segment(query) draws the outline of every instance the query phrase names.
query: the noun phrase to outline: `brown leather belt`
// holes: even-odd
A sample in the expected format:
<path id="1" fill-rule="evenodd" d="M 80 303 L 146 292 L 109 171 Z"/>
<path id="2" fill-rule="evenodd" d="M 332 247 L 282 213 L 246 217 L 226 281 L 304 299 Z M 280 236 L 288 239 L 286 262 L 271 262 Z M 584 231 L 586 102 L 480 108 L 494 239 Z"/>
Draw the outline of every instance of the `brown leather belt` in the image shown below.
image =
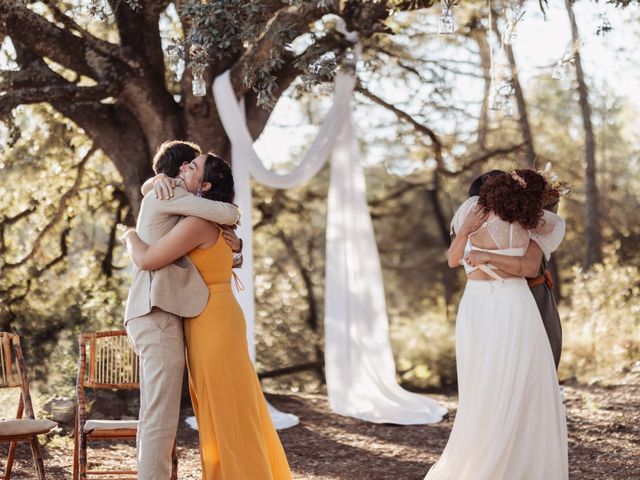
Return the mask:
<path id="1" fill-rule="evenodd" d="M 539 285 L 546 284 L 552 290 L 554 286 L 554 283 L 551 274 L 548 270 L 545 270 L 544 274 L 533 278 L 528 278 L 527 281 L 529 287 L 532 288 Z"/>

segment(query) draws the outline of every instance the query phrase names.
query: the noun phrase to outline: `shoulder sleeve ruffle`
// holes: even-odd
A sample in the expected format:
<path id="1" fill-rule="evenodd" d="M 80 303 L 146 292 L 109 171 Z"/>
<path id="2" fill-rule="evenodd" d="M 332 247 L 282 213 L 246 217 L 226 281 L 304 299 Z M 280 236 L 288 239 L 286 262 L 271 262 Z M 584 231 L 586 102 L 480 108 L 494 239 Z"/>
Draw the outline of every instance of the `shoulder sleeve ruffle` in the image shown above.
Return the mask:
<path id="1" fill-rule="evenodd" d="M 536 228 L 529 231 L 530 238 L 539 245 L 543 252 L 547 261 L 549 260 L 551 253 L 557 249 L 563 239 L 565 232 L 565 221 L 558 215 L 550 211 L 544 210 L 543 216 L 540 222 Z"/>

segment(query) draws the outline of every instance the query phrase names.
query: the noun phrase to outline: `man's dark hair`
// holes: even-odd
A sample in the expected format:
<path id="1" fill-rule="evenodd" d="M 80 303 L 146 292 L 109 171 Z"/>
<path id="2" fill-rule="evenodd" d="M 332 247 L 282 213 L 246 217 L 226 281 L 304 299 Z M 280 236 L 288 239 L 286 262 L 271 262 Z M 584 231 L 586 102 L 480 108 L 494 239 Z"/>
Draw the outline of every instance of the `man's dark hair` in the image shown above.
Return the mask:
<path id="1" fill-rule="evenodd" d="M 153 169 L 156 174 L 163 173 L 170 177 L 175 177 L 179 174 L 181 165 L 190 162 L 202 153 L 200 147 L 193 143 L 185 141 L 173 140 L 162 143 L 157 149 L 153 159 Z"/>
<path id="2" fill-rule="evenodd" d="M 470 186 L 468 192 L 469 197 L 476 196 L 480 195 L 480 190 L 485 180 L 488 178 L 494 177 L 505 172 L 495 169 L 482 174 L 473 181 Z"/>

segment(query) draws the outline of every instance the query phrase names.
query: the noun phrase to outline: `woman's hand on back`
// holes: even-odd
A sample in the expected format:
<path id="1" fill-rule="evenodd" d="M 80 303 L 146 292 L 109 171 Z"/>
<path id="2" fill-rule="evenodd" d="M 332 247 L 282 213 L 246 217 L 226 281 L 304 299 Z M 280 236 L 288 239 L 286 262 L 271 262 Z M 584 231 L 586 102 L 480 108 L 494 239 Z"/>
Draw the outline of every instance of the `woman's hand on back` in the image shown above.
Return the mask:
<path id="1" fill-rule="evenodd" d="M 239 253 L 242 249 L 242 240 L 236 235 L 234 227 L 228 226 L 220 226 L 222 235 L 225 241 L 229 246 L 234 253 Z"/>
<path id="2" fill-rule="evenodd" d="M 463 232 L 467 234 L 473 233 L 481 227 L 486 220 L 488 216 L 488 212 L 485 211 L 481 205 L 476 204 L 468 213 L 461 228 L 461 233 Z"/>
<path id="3" fill-rule="evenodd" d="M 467 264 L 473 267 L 476 267 L 482 264 L 490 263 L 491 257 L 489 253 L 481 251 L 477 251 L 471 250 L 473 251 L 468 252 L 464 259 Z"/>
<path id="4" fill-rule="evenodd" d="M 176 184 L 176 180 L 164 174 L 157 174 L 153 179 L 153 187 L 156 198 L 163 200 L 173 197 Z"/>

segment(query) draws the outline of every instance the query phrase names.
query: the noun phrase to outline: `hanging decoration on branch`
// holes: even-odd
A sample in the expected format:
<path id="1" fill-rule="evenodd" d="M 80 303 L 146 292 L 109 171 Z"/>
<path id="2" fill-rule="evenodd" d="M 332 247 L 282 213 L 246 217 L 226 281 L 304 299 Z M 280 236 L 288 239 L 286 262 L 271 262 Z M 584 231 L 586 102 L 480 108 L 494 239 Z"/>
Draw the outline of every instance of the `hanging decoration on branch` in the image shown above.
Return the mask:
<path id="1" fill-rule="evenodd" d="M 179 80 L 184 69 L 184 62 L 183 58 L 181 54 L 181 48 L 176 44 L 171 44 L 167 49 L 167 54 L 168 66 L 173 75 L 176 80 Z"/>
<path id="2" fill-rule="evenodd" d="M 204 77 L 205 70 L 208 65 L 208 58 L 207 47 L 204 45 L 199 43 L 195 43 L 190 46 L 189 53 L 191 59 L 192 81 L 192 91 L 194 96 L 205 96 L 207 93 L 206 83 Z"/>
<path id="3" fill-rule="evenodd" d="M 563 79 L 565 77 L 570 66 L 573 62 L 575 57 L 575 53 L 577 52 L 580 46 L 580 41 L 575 41 L 569 42 L 563 53 L 562 57 L 558 60 L 552 72 L 552 78 L 559 80 Z"/>
<path id="4" fill-rule="evenodd" d="M 491 77 L 489 103 L 489 109 L 495 111 L 502 111 L 504 116 L 513 116 L 514 112 L 514 105 L 512 99 L 513 91 L 512 72 L 509 63 L 505 60 L 497 62 L 495 58 L 494 45 L 494 14 L 491 0 L 489 0 L 489 15 L 490 47 L 489 51 L 490 55 L 490 73 Z M 513 40 L 515 32 L 515 27 L 522 17 L 524 13 L 523 7 L 524 1 L 522 0 L 517 3 L 513 8 L 512 15 L 509 20 L 505 34 L 501 37 L 500 53 L 504 57 L 505 49 L 505 38 L 507 30 L 511 32 L 509 38 Z"/>
<path id="5" fill-rule="evenodd" d="M 461 0 L 441 0 L 442 8 L 442 13 L 439 18 L 439 31 L 438 29 L 440 35 L 449 35 L 454 33 L 456 26 L 455 22 L 455 18 L 453 14 L 453 7 L 460 4 Z"/>
<path id="6" fill-rule="evenodd" d="M 514 109 L 512 99 L 513 89 L 510 66 L 504 64 L 492 65 L 491 72 L 491 81 L 489 105 L 489 109 L 494 111 L 501 110 L 505 116 L 512 116 Z"/>
<path id="7" fill-rule="evenodd" d="M 517 39 L 518 34 L 517 29 L 518 24 L 523 18 L 526 12 L 524 6 L 525 4 L 525 0 L 519 0 L 512 3 L 506 14 L 506 24 L 504 32 L 502 36 L 502 45 L 512 45 Z"/>
<path id="8" fill-rule="evenodd" d="M 198 97 L 206 96 L 206 84 L 204 78 L 204 71 L 207 64 L 197 63 L 192 64 L 192 91 L 194 96 L 200 96 Z"/>

